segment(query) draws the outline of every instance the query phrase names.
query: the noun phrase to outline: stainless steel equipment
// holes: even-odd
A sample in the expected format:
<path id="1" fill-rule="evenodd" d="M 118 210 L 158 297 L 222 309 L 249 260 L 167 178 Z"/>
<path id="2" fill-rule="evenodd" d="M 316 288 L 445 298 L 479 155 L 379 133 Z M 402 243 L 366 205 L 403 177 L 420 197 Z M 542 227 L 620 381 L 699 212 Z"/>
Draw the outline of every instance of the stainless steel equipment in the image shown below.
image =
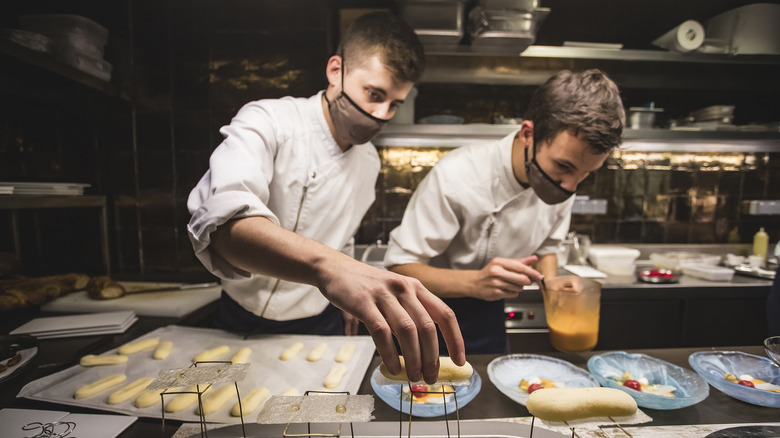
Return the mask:
<path id="1" fill-rule="evenodd" d="M 449 425 L 449 434 L 445 421 L 415 421 L 411 423 L 412 430 L 411 436 L 418 438 L 443 438 L 460 436 L 462 438 L 512 438 L 529 437 L 531 434 L 529 425 L 497 421 L 459 421 L 459 431 L 455 421 L 451 421 Z M 398 422 L 379 422 L 373 421 L 368 423 L 354 423 L 352 431 L 347 423 L 342 426 L 340 435 L 331 435 L 340 428 L 338 424 L 311 424 L 311 430 L 307 430 L 308 424 L 297 424 L 295 430 L 289 430 L 288 434 L 294 433 L 301 434 L 296 436 L 335 436 L 360 438 L 365 437 L 405 437 L 409 435 L 409 424 L 404 421 Z M 207 431 L 210 438 L 237 438 L 247 436 L 259 438 L 274 438 L 282 436 L 285 425 L 270 425 L 247 424 L 245 435 L 240 425 L 224 427 Z M 567 436 L 541 427 L 535 427 L 532 436 L 540 438 L 556 438 Z M 189 438 L 201 437 L 200 431 Z"/>

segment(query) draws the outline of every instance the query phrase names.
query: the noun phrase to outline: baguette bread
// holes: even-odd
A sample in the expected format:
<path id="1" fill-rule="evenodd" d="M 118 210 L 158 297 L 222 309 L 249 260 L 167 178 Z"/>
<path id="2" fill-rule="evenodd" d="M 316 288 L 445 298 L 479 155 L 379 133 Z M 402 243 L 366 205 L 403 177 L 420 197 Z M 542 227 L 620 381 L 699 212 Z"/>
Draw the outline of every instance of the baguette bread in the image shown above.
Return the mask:
<path id="1" fill-rule="evenodd" d="M 635 415 L 637 408 L 636 401 L 628 394 L 617 389 L 600 387 L 593 387 L 589 388 L 550 388 L 536 390 L 529 395 L 525 406 L 531 414 L 545 421 L 568 421 L 594 417 L 619 417 Z"/>
<path id="2" fill-rule="evenodd" d="M 469 379 L 473 373 L 473 368 L 470 363 L 466 362 L 463 366 L 457 366 L 449 356 L 442 356 L 439 358 L 440 366 L 437 381 L 464 381 Z M 405 382 L 409 380 L 406 371 L 405 362 L 403 356 L 399 357 L 402 369 L 400 373 L 396 374 L 391 374 L 383 362 L 380 365 L 380 371 L 382 375 L 391 380 L 396 380 Z"/>

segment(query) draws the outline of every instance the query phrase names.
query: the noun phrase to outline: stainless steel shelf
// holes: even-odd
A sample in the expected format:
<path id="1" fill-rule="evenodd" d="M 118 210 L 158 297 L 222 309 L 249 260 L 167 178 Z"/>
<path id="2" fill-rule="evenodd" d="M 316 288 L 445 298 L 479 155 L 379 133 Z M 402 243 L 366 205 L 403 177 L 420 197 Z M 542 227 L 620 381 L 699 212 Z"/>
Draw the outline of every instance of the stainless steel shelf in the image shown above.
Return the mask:
<path id="1" fill-rule="evenodd" d="M 622 50 L 552 46 L 532 46 L 520 53 L 502 48 L 478 49 L 468 46 L 459 46 L 441 50 L 426 46 L 426 68 L 420 83 L 445 84 L 473 84 L 515 86 L 536 86 L 543 83 L 556 72 L 562 69 L 582 69 L 596 67 L 606 71 L 623 88 L 658 89 L 666 90 L 677 89 L 687 92 L 694 90 L 737 90 L 762 93 L 778 90 L 777 78 L 780 73 L 780 55 L 729 55 L 690 53 L 686 54 L 659 50 Z"/>
<path id="2" fill-rule="evenodd" d="M 478 48 L 467 45 L 453 46 L 426 46 L 426 55 L 445 56 L 506 56 L 528 58 L 548 58 L 635 61 L 689 63 L 738 64 L 757 64 L 780 65 L 780 56 L 774 55 L 736 55 L 692 53 L 680 53 L 663 50 L 653 50 L 616 49 L 551 46 L 531 45 L 521 52 L 513 50 L 509 47 L 500 47 L 490 48 L 482 47 Z"/>
<path id="3" fill-rule="evenodd" d="M 701 152 L 780 152 L 780 132 L 703 131 L 673 131 L 661 129 L 651 129 L 639 130 L 625 129 L 622 149 L 634 151 Z M 374 144 L 381 146 L 420 147 L 453 147 L 466 146 L 492 140 L 497 140 L 519 129 L 519 125 L 466 124 L 458 125 L 395 125 L 391 124 L 373 140 Z"/>

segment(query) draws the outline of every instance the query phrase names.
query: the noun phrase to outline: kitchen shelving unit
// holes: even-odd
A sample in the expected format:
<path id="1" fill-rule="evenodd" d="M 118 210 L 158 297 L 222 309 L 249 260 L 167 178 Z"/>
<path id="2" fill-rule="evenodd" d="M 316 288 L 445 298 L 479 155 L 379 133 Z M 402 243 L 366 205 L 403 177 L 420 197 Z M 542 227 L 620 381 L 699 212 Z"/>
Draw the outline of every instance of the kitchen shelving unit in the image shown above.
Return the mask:
<path id="1" fill-rule="evenodd" d="M 20 237 L 18 211 L 22 210 L 37 209 L 90 208 L 97 209 L 99 217 L 101 244 L 101 251 L 106 275 L 111 275 L 111 265 L 109 249 L 107 205 L 107 200 L 105 196 L 90 195 L 84 196 L 52 196 L 30 195 L 0 195 L 0 210 L 9 210 L 14 250 L 16 254 L 20 254 L 22 242 Z M 40 230 L 36 230 L 36 234 L 40 234 Z"/>

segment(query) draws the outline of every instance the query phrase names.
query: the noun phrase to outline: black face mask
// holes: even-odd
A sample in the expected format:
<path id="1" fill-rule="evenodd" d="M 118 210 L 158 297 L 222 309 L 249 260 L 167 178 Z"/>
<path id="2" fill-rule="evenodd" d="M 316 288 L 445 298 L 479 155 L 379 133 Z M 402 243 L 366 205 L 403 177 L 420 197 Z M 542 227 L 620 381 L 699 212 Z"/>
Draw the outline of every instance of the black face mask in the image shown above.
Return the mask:
<path id="1" fill-rule="evenodd" d="M 341 136 L 351 144 L 362 144 L 368 142 L 378 134 L 388 123 L 390 119 L 381 119 L 373 116 L 358 106 L 344 91 L 344 69 L 345 63 L 342 55 L 341 82 L 342 92 L 332 102 L 328 100 L 326 94 L 325 96 L 330 116 L 337 134 Z"/>
<path id="2" fill-rule="evenodd" d="M 528 157 L 528 148 L 525 148 L 525 169 L 529 184 L 540 199 L 547 204 L 552 205 L 562 203 L 571 197 L 575 192 L 564 189 L 561 185 L 557 183 L 547 174 L 542 170 L 535 158 L 535 146 L 530 147 L 534 149 L 533 156 L 529 162 Z"/>

